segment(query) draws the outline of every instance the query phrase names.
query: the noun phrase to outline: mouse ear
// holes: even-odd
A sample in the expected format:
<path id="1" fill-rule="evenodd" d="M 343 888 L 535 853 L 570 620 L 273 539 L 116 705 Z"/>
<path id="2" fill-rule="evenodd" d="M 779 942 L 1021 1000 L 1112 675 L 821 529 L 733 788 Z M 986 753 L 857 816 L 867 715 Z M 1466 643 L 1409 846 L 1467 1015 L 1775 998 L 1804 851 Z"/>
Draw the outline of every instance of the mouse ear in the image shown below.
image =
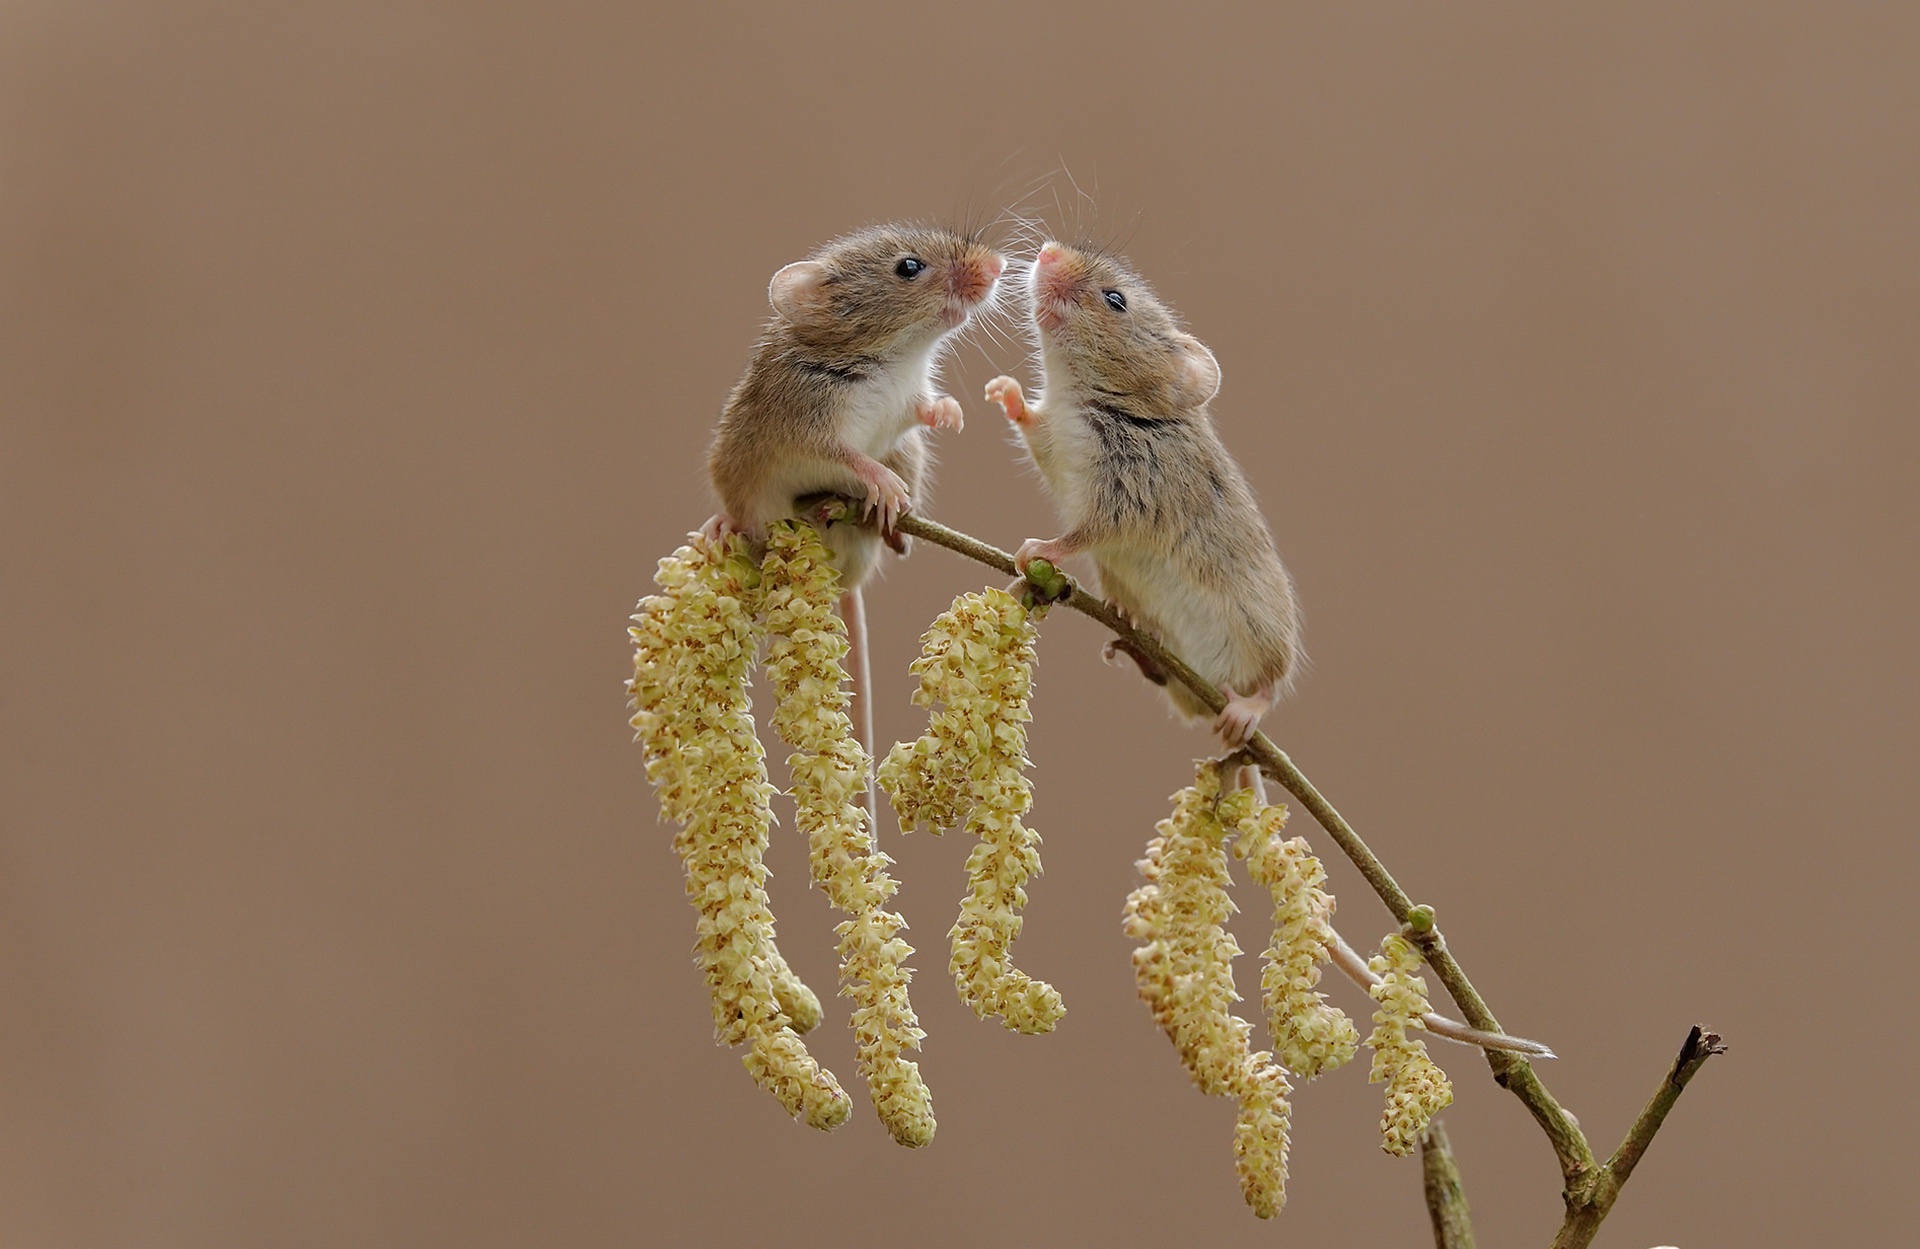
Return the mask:
<path id="1" fill-rule="evenodd" d="M 1181 356 L 1176 384 L 1182 401 L 1188 406 L 1197 406 L 1210 400 L 1219 390 L 1222 378 L 1218 363 L 1212 352 L 1202 343 L 1191 335 L 1181 334 L 1177 338 Z"/>
<path id="2" fill-rule="evenodd" d="M 786 265 L 775 274 L 769 285 L 769 300 L 775 311 L 785 320 L 791 323 L 814 321 L 825 307 L 825 287 L 828 274 L 825 266 L 815 261 L 802 261 Z"/>

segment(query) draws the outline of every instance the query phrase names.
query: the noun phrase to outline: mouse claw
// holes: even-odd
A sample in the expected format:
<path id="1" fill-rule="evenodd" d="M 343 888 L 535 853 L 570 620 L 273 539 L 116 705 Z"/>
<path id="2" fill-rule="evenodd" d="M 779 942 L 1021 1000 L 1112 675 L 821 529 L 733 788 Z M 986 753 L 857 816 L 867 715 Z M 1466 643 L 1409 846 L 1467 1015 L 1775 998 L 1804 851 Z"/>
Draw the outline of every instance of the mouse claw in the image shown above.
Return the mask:
<path id="1" fill-rule="evenodd" d="M 711 546 L 721 542 L 730 535 L 742 532 L 742 527 L 725 513 L 717 513 L 706 521 L 699 531 L 700 537 Z"/>
<path id="2" fill-rule="evenodd" d="M 1032 413 L 1026 404 L 1020 383 L 1009 376 L 1001 375 L 988 382 L 985 388 L 985 397 L 988 402 L 1000 404 L 1008 420 L 1016 425 L 1024 425 L 1032 419 Z"/>
<path id="3" fill-rule="evenodd" d="M 930 429 L 961 431 L 964 424 L 964 414 L 959 402 L 950 396 L 942 395 L 916 404 L 916 418 Z"/>
<path id="4" fill-rule="evenodd" d="M 882 534 L 893 530 L 900 516 L 908 510 L 911 504 L 910 493 L 904 481 L 891 470 L 882 465 L 875 464 L 876 471 L 866 480 L 867 490 L 866 497 L 867 515 L 876 517 Z"/>

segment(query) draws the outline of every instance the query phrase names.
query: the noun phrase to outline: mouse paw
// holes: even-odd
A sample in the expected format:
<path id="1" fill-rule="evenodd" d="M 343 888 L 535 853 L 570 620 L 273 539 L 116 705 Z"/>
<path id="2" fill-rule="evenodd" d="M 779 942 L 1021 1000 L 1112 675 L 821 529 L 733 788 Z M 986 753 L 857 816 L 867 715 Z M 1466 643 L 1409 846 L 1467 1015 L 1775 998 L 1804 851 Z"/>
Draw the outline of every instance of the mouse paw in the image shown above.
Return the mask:
<path id="1" fill-rule="evenodd" d="M 1016 425 L 1024 425 L 1033 419 L 1033 413 L 1026 403 L 1020 383 L 1009 376 L 1003 375 L 990 380 L 985 386 L 985 398 L 990 402 L 999 404 L 1003 409 L 1008 420 Z"/>
<path id="2" fill-rule="evenodd" d="M 1273 699 L 1271 691 L 1263 690 L 1251 695 L 1242 695 L 1223 683 L 1220 688 L 1227 698 L 1227 705 L 1213 722 L 1213 730 L 1230 750 L 1246 744 L 1258 729 L 1260 720 L 1271 706 Z"/>
<path id="3" fill-rule="evenodd" d="M 710 545 L 718 544 L 730 535 L 742 532 L 744 527 L 723 512 L 717 513 L 706 521 L 699 531 L 700 537 Z"/>
<path id="4" fill-rule="evenodd" d="M 1059 540 L 1030 539 L 1024 541 L 1015 553 L 1014 560 L 1017 571 L 1024 575 L 1032 562 L 1037 559 L 1044 559 L 1059 569 L 1063 560 L 1073 552 L 1066 544 Z"/>
<path id="5" fill-rule="evenodd" d="M 871 468 L 862 472 L 862 479 L 866 486 L 865 500 L 866 514 L 875 517 L 882 533 L 892 532 L 900 516 L 910 509 L 911 503 L 910 492 L 905 482 L 895 473 L 884 465 L 870 461 Z"/>
<path id="6" fill-rule="evenodd" d="M 960 431 L 963 427 L 964 415 L 960 403 L 950 396 L 940 395 L 930 400 L 918 402 L 916 406 L 916 417 L 923 424 L 932 429 Z"/>

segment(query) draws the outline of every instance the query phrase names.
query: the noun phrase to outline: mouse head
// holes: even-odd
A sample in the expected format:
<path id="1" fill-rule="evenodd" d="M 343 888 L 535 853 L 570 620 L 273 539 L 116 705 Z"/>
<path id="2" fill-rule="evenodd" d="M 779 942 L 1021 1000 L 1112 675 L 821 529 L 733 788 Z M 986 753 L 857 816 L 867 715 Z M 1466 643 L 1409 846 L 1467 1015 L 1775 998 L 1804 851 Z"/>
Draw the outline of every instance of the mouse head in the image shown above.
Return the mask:
<path id="1" fill-rule="evenodd" d="M 785 266 L 772 277 L 769 298 L 777 317 L 809 348 L 829 353 L 892 359 L 931 349 L 942 337 L 962 327 L 973 312 L 992 297 L 1004 260 L 980 240 L 940 228 L 912 225 L 889 225 L 870 228 L 833 242 L 811 258 Z"/>
<path id="2" fill-rule="evenodd" d="M 1147 284 L 1118 257 L 1048 241 L 1041 247 L 1030 272 L 1030 292 L 1050 388 L 1066 386 L 1088 393 L 1134 398 L 1157 415 L 1174 416 L 1205 404 L 1218 391 L 1222 377 L 1216 359 L 1204 344 L 1183 330 Z"/>

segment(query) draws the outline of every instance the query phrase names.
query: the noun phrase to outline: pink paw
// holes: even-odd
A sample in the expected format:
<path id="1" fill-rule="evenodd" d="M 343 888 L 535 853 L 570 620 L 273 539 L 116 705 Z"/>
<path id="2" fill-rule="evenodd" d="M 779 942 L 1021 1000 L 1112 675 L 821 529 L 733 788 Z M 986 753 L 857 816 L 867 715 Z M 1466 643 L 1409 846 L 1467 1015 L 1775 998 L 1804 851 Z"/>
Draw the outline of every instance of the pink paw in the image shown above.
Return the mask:
<path id="1" fill-rule="evenodd" d="M 742 526 L 724 513 L 715 513 L 702 527 L 699 532 L 701 537 L 710 545 L 719 543 L 729 536 L 744 531 Z"/>
<path id="2" fill-rule="evenodd" d="M 867 514 L 876 516 L 882 533 L 893 531 L 898 519 L 912 506 L 907 484 L 890 469 L 876 463 L 872 475 L 865 478 L 866 488 L 865 501 Z"/>
<path id="3" fill-rule="evenodd" d="M 1228 748 L 1236 748 L 1245 745 L 1258 730 L 1260 720 L 1272 704 L 1272 695 L 1264 691 L 1253 695 L 1240 695 L 1224 684 L 1221 688 L 1229 701 L 1214 722 L 1213 729 Z"/>
<path id="4" fill-rule="evenodd" d="M 999 404 L 1003 409 L 1008 420 L 1017 425 L 1023 425 L 1032 419 L 1031 410 L 1027 407 L 1020 384 L 1011 377 L 1003 375 L 988 381 L 985 390 L 985 398 L 990 402 Z"/>
<path id="5" fill-rule="evenodd" d="M 1013 556 L 1017 571 L 1024 575 L 1029 565 L 1036 559 L 1044 559 L 1058 568 L 1066 556 L 1071 553 L 1057 540 L 1026 539 Z"/>
<path id="6" fill-rule="evenodd" d="M 943 395 L 917 405 L 916 414 L 920 422 L 932 429 L 960 431 L 963 427 L 964 415 L 960 403 L 950 396 Z"/>

